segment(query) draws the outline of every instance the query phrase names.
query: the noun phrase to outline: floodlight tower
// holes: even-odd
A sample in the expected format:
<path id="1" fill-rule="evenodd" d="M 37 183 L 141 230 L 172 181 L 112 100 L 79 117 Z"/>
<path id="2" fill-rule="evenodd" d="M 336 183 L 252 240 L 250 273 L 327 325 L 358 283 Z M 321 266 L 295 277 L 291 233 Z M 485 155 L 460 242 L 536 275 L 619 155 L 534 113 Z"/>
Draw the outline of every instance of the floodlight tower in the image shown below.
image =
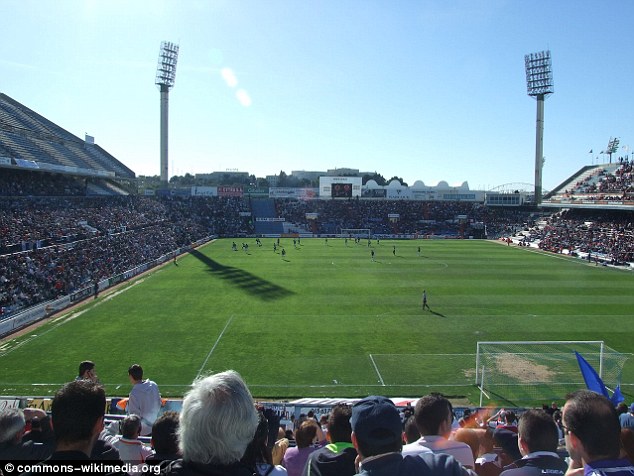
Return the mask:
<path id="1" fill-rule="evenodd" d="M 610 138 L 606 151 L 606 152 L 609 156 L 609 162 L 611 165 L 612 161 L 612 154 L 616 152 L 617 151 L 619 146 L 620 140 L 619 138 Z"/>
<path id="2" fill-rule="evenodd" d="M 538 206 L 541 203 L 542 195 L 542 171 L 544 159 L 543 154 L 544 99 L 554 92 L 551 58 L 550 50 L 525 55 L 525 64 L 527 88 L 528 95 L 534 97 L 537 101 L 536 136 L 535 169 L 535 201 Z"/>
<path id="3" fill-rule="evenodd" d="M 168 187 L 168 106 L 169 90 L 174 86 L 179 46 L 171 42 L 163 41 L 161 45 L 156 74 L 155 84 L 159 87 L 160 93 L 160 108 L 161 112 L 160 123 L 160 177 L 162 185 L 166 188 Z"/>

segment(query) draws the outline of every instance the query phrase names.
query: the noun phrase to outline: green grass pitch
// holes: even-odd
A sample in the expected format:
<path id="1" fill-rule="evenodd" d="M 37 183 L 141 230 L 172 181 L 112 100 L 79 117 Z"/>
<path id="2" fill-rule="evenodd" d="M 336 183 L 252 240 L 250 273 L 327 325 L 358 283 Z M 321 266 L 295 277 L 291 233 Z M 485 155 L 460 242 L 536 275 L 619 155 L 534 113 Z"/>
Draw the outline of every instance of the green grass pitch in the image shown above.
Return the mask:
<path id="1" fill-rule="evenodd" d="M 126 368 L 133 363 L 141 363 L 147 376 L 158 383 L 163 396 L 182 396 L 197 376 L 228 369 L 240 371 L 255 397 L 284 399 L 305 396 L 353 397 L 374 394 L 417 397 L 435 390 L 477 404 L 480 394 L 474 383 L 476 341 L 521 340 L 601 340 L 622 353 L 634 353 L 634 275 L 630 272 L 590 265 L 577 260 L 484 241 L 425 240 L 421 241 L 371 241 L 377 257 L 373 263 L 366 241 L 305 239 L 295 248 L 291 238 L 281 238 L 287 256 L 273 252 L 274 239 L 263 239 L 259 248 L 253 239 L 236 240 L 238 251 L 231 251 L 232 240 L 218 240 L 180 258 L 177 266 L 171 263 L 124 285 L 113 293 L 91 300 L 19 338 L 5 340 L 0 347 L 0 395 L 51 395 L 61 384 L 74 378 L 79 361 L 92 359 L 109 396 L 126 396 L 130 389 Z M 634 397 L 634 360 L 625 363 L 622 388 L 629 403 Z M 426 289 L 431 311 L 421 311 L 421 290 Z M 243 241 L 249 244 L 249 252 L 239 250 Z"/>

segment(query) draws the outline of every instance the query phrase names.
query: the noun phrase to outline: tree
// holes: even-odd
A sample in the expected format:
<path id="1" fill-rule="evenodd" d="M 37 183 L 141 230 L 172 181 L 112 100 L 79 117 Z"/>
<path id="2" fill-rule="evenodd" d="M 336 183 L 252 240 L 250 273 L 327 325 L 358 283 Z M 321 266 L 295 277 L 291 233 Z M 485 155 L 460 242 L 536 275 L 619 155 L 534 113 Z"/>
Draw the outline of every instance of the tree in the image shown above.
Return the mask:
<path id="1" fill-rule="evenodd" d="M 377 184 L 381 186 L 385 186 L 387 183 L 384 177 L 380 174 L 376 172 L 373 173 L 375 174 L 369 175 L 367 174 L 362 177 L 362 182 L 364 186 L 369 180 L 375 180 Z"/>
<path id="2" fill-rule="evenodd" d="M 280 171 L 279 175 L 278 176 L 278 186 L 283 187 L 289 186 L 288 185 L 288 178 L 287 174 L 283 171 Z"/>

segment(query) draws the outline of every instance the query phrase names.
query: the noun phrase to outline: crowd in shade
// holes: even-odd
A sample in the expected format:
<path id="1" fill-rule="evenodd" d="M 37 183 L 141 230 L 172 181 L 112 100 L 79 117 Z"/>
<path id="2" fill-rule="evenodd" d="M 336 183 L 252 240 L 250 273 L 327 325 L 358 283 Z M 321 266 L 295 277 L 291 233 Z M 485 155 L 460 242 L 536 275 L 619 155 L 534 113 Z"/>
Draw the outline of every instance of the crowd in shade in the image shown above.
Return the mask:
<path id="1" fill-rule="evenodd" d="M 22 170 L 2 169 L 0 176 L 0 196 L 10 197 L 31 196 L 86 196 L 86 179 L 79 178 L 67 175 L 55 174 L 44 174 L 26 170 Z"/>
<path id="2" fill-rule="evenodd" d="M 120 274 L 212 235 L 237 236 L 251 230 L 249 219 L 239 215 L 244 203 L 236 198 L 160 199 L 137 197 L 80 198 L 76 197 L 19 198 L 0 203 L 0 317 L 35 304 L 75 292 L 103 279 Z"/>
<path id="3" fill-rule="evenodd" d="M 373 235 L 406 234 L 404 235 L 468 237 L 476 226 L 487 226 L 487 236 L 494 238 L 508 234 L 533 224 L 538 214 L 529 211 L 494 209 L 478 203 L 463 201 L 360 200 L 352 199 L 344 201 L 324 200 L 301 201 L 288 199 L 276 200 L 277 215 L 303 229 L 316 234 L 337 234 L 342 229 L 369 229 Z"/>
<path id="4" fill-rule="evenodd" d="M 62 461 L 98 461 L 121 464 L 129 474 L 236 476 L 351 476 L 355 475 L 488 476 L 536 476 L 546 474 L 554 476 L 631 476 L 634 472 L 634 404 L 616 407 L 604 396 L 588 390 L 578 390 L 565 396 L 561 410 L 556 402 L 539 408 L 494 411 L 490 409 L 464 409 L 459 420 L 450 400 L 440 394 L 423 395 L 413 406 L 398 407 L 388 398 L 376 395 L 359 399 L 354 404 L 336 403 L 322 415 L 302 414 L 287 426 L 272 409 L 265 409 L 255 403 L 246 384 L 237 372 L 230 370 L 197 379 L 184 397 L 181 412 L 166 412 L 154 419 L 149 438 L 141 439 L 143 418 L 133 413 L 116 423 L 107 424 L 104 412 L 106 400 L 104 389 L 99 383 L 87 378 L 79 378 L 63 386 L 54 396 L 50 415 L 39 409 L 7 409 L 0 411 L 0 460 L 39 461 L 43 467 Z"/>

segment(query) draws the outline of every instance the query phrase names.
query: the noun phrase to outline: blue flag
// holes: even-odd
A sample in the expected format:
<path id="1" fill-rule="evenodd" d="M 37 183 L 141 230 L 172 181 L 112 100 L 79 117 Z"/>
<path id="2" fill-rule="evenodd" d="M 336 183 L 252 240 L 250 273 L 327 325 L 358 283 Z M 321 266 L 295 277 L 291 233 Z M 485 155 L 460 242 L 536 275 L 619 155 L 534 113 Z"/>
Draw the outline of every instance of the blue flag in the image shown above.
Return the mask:
<path id="1" fill-rule="evenodd" d="M 575 354 L 583 377 L 586 384 L 587 389 L 605 396 L 605 397 L 610 399 L 614 405 L 616 405 L 625 399 L 621 393 L 620 386 L 617 386 L 611 399 L 609 395 L 608 391 L 599 375 L 596 371 L 579 353 L 575 351 Z"/>
<path id="2" fill-rule="evenodd" d="M 620 385 L 617 385 L 611 398 L 612 403 L 616 406 L 625 400 L 625 398 L 622 394 L 620 390 Z"/>
<path id="3" fill-rule="evenodd" d="M 579 353 L 575 351 L 575 354 L 583 377 L 586 384 L 587 389 L 605 396 L 605 397 L 609 398 L 608 392 L 602 380 L 598 374 L 595 370 Z"/>

